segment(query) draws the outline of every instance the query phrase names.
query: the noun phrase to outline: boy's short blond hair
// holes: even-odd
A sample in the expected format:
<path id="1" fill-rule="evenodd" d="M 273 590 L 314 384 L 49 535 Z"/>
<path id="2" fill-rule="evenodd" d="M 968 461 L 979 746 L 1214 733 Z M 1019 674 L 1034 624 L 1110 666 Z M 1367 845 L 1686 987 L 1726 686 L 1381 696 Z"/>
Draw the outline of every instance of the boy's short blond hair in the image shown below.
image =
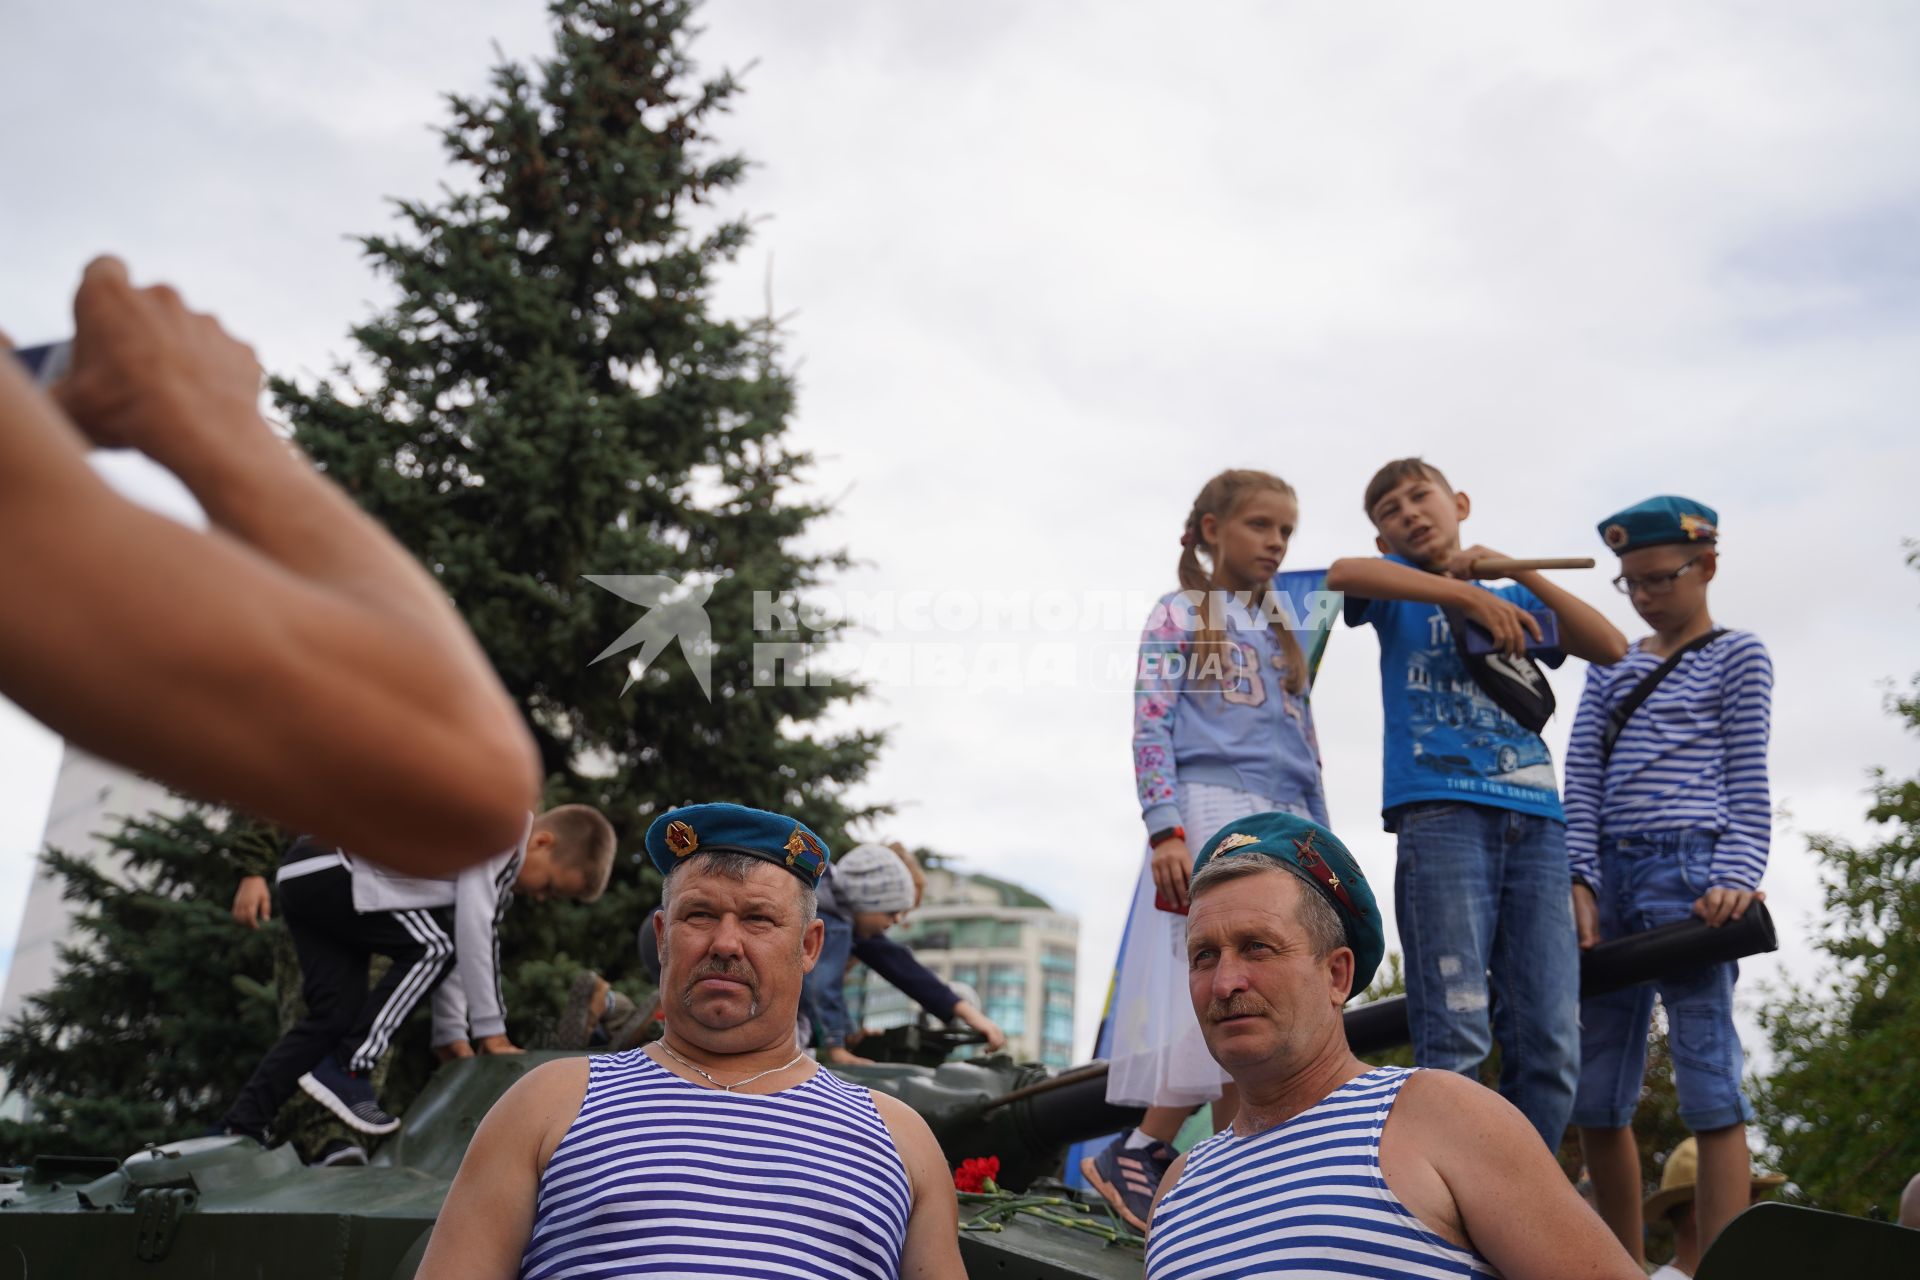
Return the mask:
<path id="1" fill-rule="evenodd" d="M 927 881 L 925 873 L 918 861 L 903 844 L 897 841 L 890 841 L 886 846 L 900 858 L 905 865 L 914 886 L 914 907 L 918 908 L 924 895 Z"/>
<path id="2" fill-rule="evenodd" d="M 590 903 L 602 896 L 610 880 L 615 855 L 616 837 L 610 822 L 599 810 L 585 804 L 567 804 L 545 811 L 534 820 L 533 831 L 548 831 L 554 836 L 553 854 L 555 863 L 581 872 L 588 890 L 576 900 Z"/>
<path id="3" fill-rule="evenodd" d="M 1425 479 L 1435 483 L 1451 492 L 1451 486 L 1439 468 L 1417 456 L 1394 460 L 1381 467 L 1366 486 L 1363 509 L 1371 522 L 1375 507 L 1392 490 L 1408 480 Z"/>

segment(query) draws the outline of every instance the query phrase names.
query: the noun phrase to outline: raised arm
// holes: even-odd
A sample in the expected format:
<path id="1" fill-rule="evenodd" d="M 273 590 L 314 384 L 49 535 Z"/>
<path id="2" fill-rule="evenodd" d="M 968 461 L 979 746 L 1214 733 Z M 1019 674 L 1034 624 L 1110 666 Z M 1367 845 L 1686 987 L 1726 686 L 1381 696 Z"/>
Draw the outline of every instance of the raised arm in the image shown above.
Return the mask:
<path id="1" fill-rule="evenodd" d="M 517 1082 L 489 1110 L 474 1135 L 437 1219 L 415 1280 L 514 1280 L 531 1234 L 540 1177 L 548 1160 L 579 1113 L 586 1091 L 588 1068 L 585 1057 L 544 1063 Z"/>
<path id="2" fill-rule="evenodd" d="M 76 744 L 198 796 L 222 801 L 407 871 L 436 874 L 480 861 L 514 840 L 535 797 L 537 757 L 520 716 L 442 592 L 408 555 L 269 428 L 257 413 L 259 370 L 250 351 L 165 288 L 134 289 L 116 260 L 91 264 L 76 301 L 76 352 L 57 405 L 7 359 L 0 367 L 0 590 L 34 607 L 15 610 L 0 636 L 0 690 Z M 117 497 L 85 463 L 89 445 L 138 448 L 180 476 L 209 514 L 211 529 L 193 531 Z"/>
<path id="3" fill-rule="evenodd" d="M 958 1248 L 958 1208 L 951 1170 L 923 1116 L 895 1098 L 875 1092 L 872 1097 L 876 1108 L 889 1130 L 906 1170 L 913 1199 L 899 1273 L 903 1280 L 965 1280 L 966 1274 Z"/>
<path id="4" fill-rule="evenodd" d="M 1359 600 L 1408 600 L 1459 609 L 1489 631 L 1498 649 L 1515 657 L 1524 652 L 1529 638 L 1537 643 L 1542 638 L 1537 621 L 1523 609 L 1469 582 L 1382 559 L 1357 557 L 1334 560 L 1327 574 L 1327 587 Z"/>

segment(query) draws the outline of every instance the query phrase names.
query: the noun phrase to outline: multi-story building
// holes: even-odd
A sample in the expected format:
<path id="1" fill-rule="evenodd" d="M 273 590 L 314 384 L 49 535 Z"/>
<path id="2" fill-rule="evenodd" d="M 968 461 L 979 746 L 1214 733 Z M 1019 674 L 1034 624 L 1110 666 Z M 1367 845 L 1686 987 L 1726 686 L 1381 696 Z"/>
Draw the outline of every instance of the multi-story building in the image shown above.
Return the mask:
<path id="1" fill-rule="evenodd" d="M 972 990 L 984 1012 L 1006 1032 L 1013 1057 L 1061 1068 L 1072 1064 L 1078 918 L 1054 910 L 1045 900 L 1018 886 L 983 875 L 962 874 L 941 866 L 927 870 L 927 887 L 921 905 L 891 936 L 913 948 L 919 960 L 947 982 Z M 863 966 L 855 966 L 846 986 L 849 1008 L 861 1026 L 875 1030 L 908 1024 L 921 1014 L 919 1008 L 884 981 L 875 980 Z"/>

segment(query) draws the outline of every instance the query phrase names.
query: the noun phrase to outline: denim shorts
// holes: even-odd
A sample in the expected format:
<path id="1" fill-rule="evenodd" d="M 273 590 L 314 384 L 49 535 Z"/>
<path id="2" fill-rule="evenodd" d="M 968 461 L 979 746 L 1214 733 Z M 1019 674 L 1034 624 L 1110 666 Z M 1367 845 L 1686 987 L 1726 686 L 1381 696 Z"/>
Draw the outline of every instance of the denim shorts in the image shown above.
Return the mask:
<path id="1" fill-rule="evenodd" d="M 1710 1131 L 1750 1121 L 1753 1114 L 1740 1086 L 1745 1058 L 1732 1021 L 1736 963 L 1723 962 L 1675 972 L 1657 980 L 1581 1001 L 1581 1072 L 1572 1123 L 1586 1128 L 1623 1128 L 1631 1124 L 1642 1090 L 1648 1035 L 1656 992 L 1665 1010 L 1681 1119 L 1693 1132 Z M 1600 837 L 1601 891 L 1599 905 L 1601 936 L 1606 941 L 1691 917 L 1693 902 L 1706 892 L 1714 845 L 1712 832 L 1670 831 Z"/>

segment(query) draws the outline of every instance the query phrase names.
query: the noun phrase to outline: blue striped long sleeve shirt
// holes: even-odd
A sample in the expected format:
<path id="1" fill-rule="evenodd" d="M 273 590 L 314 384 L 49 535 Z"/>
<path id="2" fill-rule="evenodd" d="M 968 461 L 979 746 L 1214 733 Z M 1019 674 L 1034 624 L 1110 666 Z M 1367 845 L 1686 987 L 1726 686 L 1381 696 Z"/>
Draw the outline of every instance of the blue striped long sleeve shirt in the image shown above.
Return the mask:
<path id="1" fill-rule="evenodd" d="M 1571 871 L 1599 888 L 1603 879 L 1597 850 L 1600 836 L 1693 828 L 1717 834 L 1709 878 L 1713 886 L 1752 890 L 1760 884 L 1769 851 L 1771 808 L 1767 763 L 1773 668 L 1764 644 L 1751 632 L 1731 631 L 1685 657 L 1627 721 L 1602 772 L 1601 745 L 1609 714 L 1663 659 L 1635 644 L 1618 664 L 1591 667 L 1568 745 L 1564 799 Z"/>

